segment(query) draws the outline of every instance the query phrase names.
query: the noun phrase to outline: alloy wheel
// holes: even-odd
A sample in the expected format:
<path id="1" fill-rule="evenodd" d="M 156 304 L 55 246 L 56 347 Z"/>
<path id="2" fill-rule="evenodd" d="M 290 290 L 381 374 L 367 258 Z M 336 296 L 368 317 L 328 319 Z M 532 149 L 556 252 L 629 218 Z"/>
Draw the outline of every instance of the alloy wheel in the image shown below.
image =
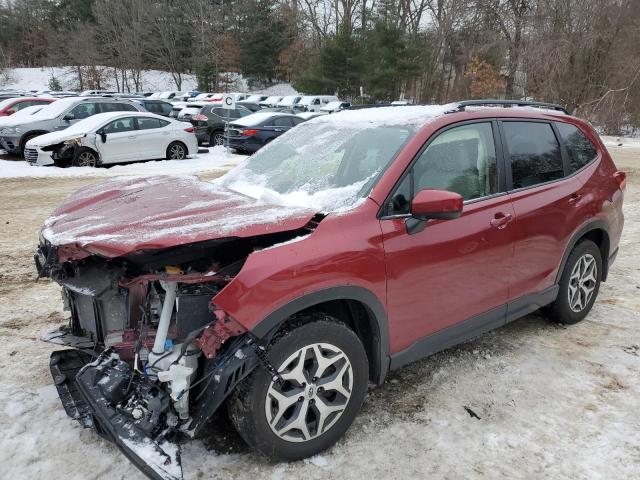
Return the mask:
<path id="1" fill-rule="evenodd" d="M 223 146 L 225 142 L 225 140 L 224 135 L 220 133 L 216 133 L 214 136 L 214 145 L 217 146 Z"/>
<path id="2" fill-rule="evenodd" d="M 83 167 L 84 166 L 95 167 L 97 163 L 97 161 L 96 157 L 93 153 L 89 152 L 83 152 L 78 155 L 77 162 L 77 166 Z"/>
<path id="3" fill-rule="evenodd" d="M 568 295 L 569 305 L 572 311 L 578 313 L 585 309 L 590 301 L 597 285 L 597 264 L 595 259 L 591 254 L 587 253 L 578 259 L 572 270 L 569 280 L 568 289 Z"/>
<path id="4" fill-rule="evenodd" d="M 320 436 L 332 427 L 347 407 L 353 388 L 353 373 L 351 364 L 345 353 L 337 347 L 327 343 L 315 343 L 299 349 L 285 360 L 277 370 L 281 378 L 270 383 L 265 400 L 265 410 L 267 421 L 273 433 L 283 440 L 291 442 L 305 442 Z"/>
<path id="5" fill-rule="evenodd" d="M 175 144 L 170 147 L 170 156 L 169 154 L 170 159 L 175 160 L 180 160 L 185 158 L 185 153 L 184 149 L 181 145 Z"/>

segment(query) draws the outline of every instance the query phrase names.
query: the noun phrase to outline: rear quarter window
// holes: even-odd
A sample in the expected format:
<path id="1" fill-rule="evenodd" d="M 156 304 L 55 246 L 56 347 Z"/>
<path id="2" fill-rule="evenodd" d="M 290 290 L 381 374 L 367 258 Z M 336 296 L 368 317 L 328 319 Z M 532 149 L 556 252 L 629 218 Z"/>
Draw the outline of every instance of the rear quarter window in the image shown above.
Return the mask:
<path id="1" fill-rule="evenodd" d="M 556 125 L 567 152 L 569 159 L 570 174 L 581 169 L 595 159 L 597 155 L 597 151 L 593 144 L 585 136 L 578 128 L 573 125 L 565 123 L 557 122 Z"/>

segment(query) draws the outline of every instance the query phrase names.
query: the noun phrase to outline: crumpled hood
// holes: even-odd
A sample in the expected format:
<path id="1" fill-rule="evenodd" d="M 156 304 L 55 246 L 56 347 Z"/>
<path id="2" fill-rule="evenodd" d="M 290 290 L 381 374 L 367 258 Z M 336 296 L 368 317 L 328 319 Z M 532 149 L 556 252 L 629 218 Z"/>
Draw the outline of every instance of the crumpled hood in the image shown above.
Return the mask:
<path id="1" fill-rule="evenodd" d="M 298 229 L 308 223 L 316 212 L 307 208 L 288 207 L 265 203 L 192 177 L 153 176 L 155 177 L 120 179 L 92 185 L 82 188 L 71 194 L 55 212 L 45 222 L 42 232 L 44 238 L 59 249 L 60 260 L 83 258 L 91 254 L 112 258 L 143 250 L 151 250 L 228 237 L 247 237 Z"/>
<path id="2" fill-rule="evenodd" d="M 70 133 L 65 130 L 61 130 L 41 135 L 29 140 L 25 146 L 33 148 L 47 146 L 57 144 L 62 142 L 79 138 L 86 136 L 85 133 L 72 132 Z"/>

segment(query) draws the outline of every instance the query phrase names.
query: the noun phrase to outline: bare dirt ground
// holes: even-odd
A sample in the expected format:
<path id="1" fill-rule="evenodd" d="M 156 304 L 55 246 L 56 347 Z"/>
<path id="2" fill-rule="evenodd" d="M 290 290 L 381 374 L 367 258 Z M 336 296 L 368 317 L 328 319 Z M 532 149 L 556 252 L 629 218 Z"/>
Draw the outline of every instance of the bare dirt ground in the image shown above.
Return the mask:
<path id="1" fill-rule="evenodd" d="M 568 327 L 549 323 L 541 314 L 533 314 L 479 339 L 441 353 L 391 374 L 384 386 L 370 392 L 361 413 L 345 437 L 334 448 L 308 461 L 274 465 L 250 451 L 222 423 L 208 438 L 187 444 L 182 455 L 186 479 L 320 478 L 329 479 L 443 478 L 448 479 L 544 478 L 589 479 L 640 479 L 640 232 L 640 148 L 609 148 L 619 167 L 630 173 L 625 203 L 626 224 L 619 256 L 591 314 L 580 324 Z M 92 178 L 1 179 L 0 198 L 0 465 L 1 478 L 96 479 L 143 479 L 142 475 L 111 445 L 66 417 L 49 378 L 48 357 L 55 348 L 38 340 L 40 333 L 65 321 L 57 285 L 44 281 L 36 282 L 32 258 L 42 221 L 74 189 L 101 179 Z"/>

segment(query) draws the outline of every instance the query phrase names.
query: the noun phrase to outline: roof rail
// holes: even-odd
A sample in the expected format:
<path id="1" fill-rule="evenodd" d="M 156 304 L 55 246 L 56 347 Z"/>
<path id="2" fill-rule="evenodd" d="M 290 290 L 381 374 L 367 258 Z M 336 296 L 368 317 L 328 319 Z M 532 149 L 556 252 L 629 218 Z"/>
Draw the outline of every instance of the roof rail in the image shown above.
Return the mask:
<path id="1" fill-rule="evenodd" d="M 530 101 L 511 100 L 493 99 L 483 99 L 479 100 L 468 100 L 457 102 L 457 111 L 463 111 L 468 106 L 480 106 L 497 105 L 506 107 L 509 106 L 523 106 L 543 108 L 559 111 L 568 115 L 570 115 L 566 108 L 558 104 Z"/>

